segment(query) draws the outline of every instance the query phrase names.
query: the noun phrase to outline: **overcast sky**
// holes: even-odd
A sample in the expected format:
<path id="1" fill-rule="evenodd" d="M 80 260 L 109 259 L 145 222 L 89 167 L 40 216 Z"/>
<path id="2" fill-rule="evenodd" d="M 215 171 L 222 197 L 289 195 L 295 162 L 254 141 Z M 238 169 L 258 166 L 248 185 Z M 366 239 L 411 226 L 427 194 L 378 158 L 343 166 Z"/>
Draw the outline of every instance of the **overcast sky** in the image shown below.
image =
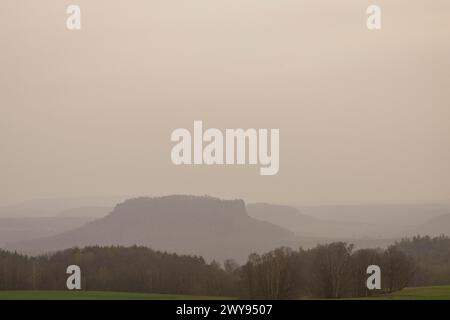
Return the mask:
<path id="1" fill-rule="evenodd" d="M 120 195 L 204 194 L 257 201 L 305 204 L 330 203 L 401 203 L 450 202 L 450 2 L 446 0 L 347 1 L 255 0 L 105 0 L 49 1 L 1 0 L 0 6 L 0 204 L 39 198 Z M 170 159 L 172 130 L 184 127 L 192 130 L 193 120 L 203 120 L 204 126 L 218 128 L 280 128 L 280 170 L 277 176 L 259 176 L 259 166 L 232 167 L 174 166 Z M 371 32 L 366 29 L 366 7 L 374 2 L 382 6 L 382 31 Z M 65 24 L 67 4 L 80 4 L 82 12 L 82 31 L 68 31 Z"/>

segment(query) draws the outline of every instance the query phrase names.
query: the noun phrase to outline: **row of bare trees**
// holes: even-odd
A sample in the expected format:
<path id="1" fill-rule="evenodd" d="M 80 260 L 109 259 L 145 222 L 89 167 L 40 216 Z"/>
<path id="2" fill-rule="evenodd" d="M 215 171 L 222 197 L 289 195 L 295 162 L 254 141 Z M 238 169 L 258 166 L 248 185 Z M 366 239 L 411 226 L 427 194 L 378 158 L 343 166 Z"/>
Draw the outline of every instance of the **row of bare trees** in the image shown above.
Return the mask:
<path id="1" fill-rule="evenodd" d="M 415 267 L 414 260 L 393 246 L 385 250 L 377 249 L 365 249 L 354 251 L 354 245 L 341 242 L 336 242 L 305 250 L 301 249 L 297 251 L 287 248 L 280 248 L 262 255 L 252 254 L 247 262 L 241 269 L 242 293 L 245 297 L 255 299 L 286 299 L 304 297 L 327 298 L 336 298 L 366 296 L 383 292 L 391 292 L 399 290 L 405 287 L 414 275 Z M 367 290 L 366 282 L 368 275 L 366 271 L 369 265 L 378 265 L 382 271 L 382 290 Z"/>

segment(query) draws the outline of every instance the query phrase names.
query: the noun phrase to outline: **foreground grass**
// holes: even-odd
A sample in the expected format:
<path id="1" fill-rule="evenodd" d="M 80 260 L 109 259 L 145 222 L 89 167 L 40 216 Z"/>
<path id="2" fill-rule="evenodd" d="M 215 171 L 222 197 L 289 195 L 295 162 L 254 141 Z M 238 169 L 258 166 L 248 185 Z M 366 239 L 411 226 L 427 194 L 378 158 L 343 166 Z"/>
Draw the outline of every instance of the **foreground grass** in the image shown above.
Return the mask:
<path id="1" fill-rule="evenodd" d="M 364 298 L 362 299 L 375 300 L 450 300 L 450 286 L 435 286 L 431 287 L 414 287 L 406 288 L 394 293 L 372 297 Z"/>
<path id="2" fill-rule="evenodd" d="M 0 300 L 209 300 L 236 299 L 231 297 L 209 296 L 180 295 L 170 294 L 137 293 L 125 292 L 110 292 L 88 291 L 0 291 Z M 450 285 L 448 286 L 418 287 L 410 287 L 394 293 L 358 299 L 371 300 L 450 300 Z"/>
<path id="3" fill-rule="evenodd" d="M 182 295 L 162 294 L 140 293 L 118 292 L 79 291 L 0 291 L 0 300 L 203 300 L 234 299 L 229 297 L 205 296 Z"/>

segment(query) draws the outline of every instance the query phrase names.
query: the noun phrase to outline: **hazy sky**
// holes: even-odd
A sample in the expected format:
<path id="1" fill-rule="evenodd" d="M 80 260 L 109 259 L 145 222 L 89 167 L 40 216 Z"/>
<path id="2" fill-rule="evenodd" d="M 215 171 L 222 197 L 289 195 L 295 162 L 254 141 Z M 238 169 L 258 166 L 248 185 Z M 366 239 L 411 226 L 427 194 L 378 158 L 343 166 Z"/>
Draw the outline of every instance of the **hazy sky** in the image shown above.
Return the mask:
<path id="1" fill-rule="evenodd" d="M 116 195 L 157 195 L 177 193 L 202 194 L 259 201 L 311 204 L 316 203 L 450 202 L 450 2 L 446 0 L 347 1 L 255 0 L 94 0 L 50 1 L 1 0 L 0 6 L 0 204 L 38 198 Z M 174 166 L 170 159 L 172 129 L 184 127 L 191 129 L 194 120 L 203 120 L 205 127 L 226 128 L 280 128 L 280 170 L 277 176 L 259 176 L 259 166 L 232 167 Z M 382 6 L 382 31 L 371 32 L 366 29 L 366 7 L 373 2 Z M 82 10 L 82 31 L 67 31 L 65 24 L 68 4 L 79 4 Z"/>

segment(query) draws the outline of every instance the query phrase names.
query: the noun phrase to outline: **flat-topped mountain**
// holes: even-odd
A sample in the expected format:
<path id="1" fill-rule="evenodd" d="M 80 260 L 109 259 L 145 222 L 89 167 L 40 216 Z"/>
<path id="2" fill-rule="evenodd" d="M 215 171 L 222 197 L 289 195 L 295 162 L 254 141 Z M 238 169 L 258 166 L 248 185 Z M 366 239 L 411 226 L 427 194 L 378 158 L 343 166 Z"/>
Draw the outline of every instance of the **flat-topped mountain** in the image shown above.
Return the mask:
<path id="1" fill-rule="evenodd" d="M 222 259 L 228 258 L 245 259 L 249 253 L 271 249 L 281 245 L 286 241 L 291 240 L 293 236 L 291 232 L 273 224 L 252 218 L 247 213 L 245 204 L 243 200 L 223 200 L 207 196 L 203 197 L 179 195 L 150 198 L 143 197 L 127 200 L 117 205 L 110 214 L 103 218 L 96 220 L 74 230 L 62 233 L 58 235 L 19 243 L 11 244 L 8 248 L 31 254 L 43 253 L 77 246 L 98 245 L 144 245 L 159 250 L 165 250 L 178 253 L 197 254 L 207 258 Z"/>

